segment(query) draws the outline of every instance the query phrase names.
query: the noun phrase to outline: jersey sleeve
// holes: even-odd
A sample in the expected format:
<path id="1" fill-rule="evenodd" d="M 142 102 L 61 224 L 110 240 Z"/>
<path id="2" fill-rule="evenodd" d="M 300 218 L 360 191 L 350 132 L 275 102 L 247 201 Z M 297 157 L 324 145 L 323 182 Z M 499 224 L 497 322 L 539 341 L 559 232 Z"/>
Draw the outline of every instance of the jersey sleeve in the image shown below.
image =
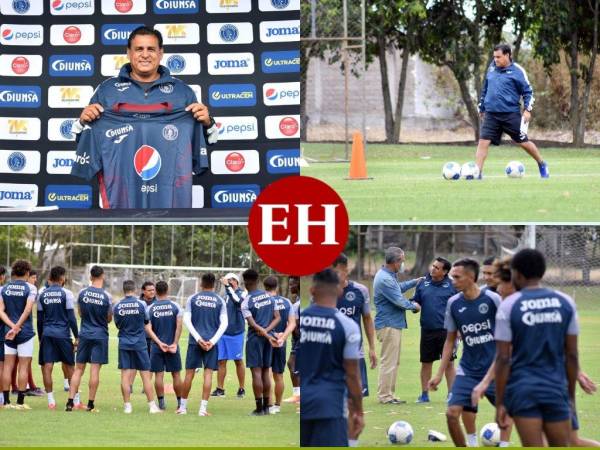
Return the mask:
<path id="1" fill-rule="evenodd" d="M 362 293 L 364 301 L 363 306 L 362 313 L 365 314 L 369 314 L 371 313 L 370 300 L 369 291 L 367 287 L 361 284 L 357 283 L 355 283 L 355 285 L 359 290 Z"/>
<path id="2" fill-rule="evenodd" d="M 207 147 L 203 125 L 199 122 L 195 120 L 192 147 L 192 170 L 195 175 L 199 175 L 205 172 L 209 168 Z"/>
<path id="3" fill-rule="evenodd" d="M 456 296 L 449 298 L 446 308 L 444 323 L 444 328 L 449 332 L 453 332 L 457 331 L 457 325 L 455 320 L 452 314 L 452 309 L 451 311 L 452 304 L 459 298 Z"/>
<path id="4" fill-rule="evenodd" d="M 140 302 L 142 305 L 144 313 L 144 322 L 145 324 L 149 323 L 150 319 L 150 309 L 144 302 L 140 301 Z"/>
<path id="5" fill-rule="evenodd" d="M 494 336 L 496 341 L 511 342 L 512 340 L 512 331 L 510 319 L 512 308 L 514 304 L 522 295 L 518 292 L 506 298 L 500 305 L 496 314 Z"/>
<path id="6" fill-rule="evenodd" d="M 65 289 L 66 299 L 66 309 L 69 310 L 73 310 L 75 301 L 72 291 Z"/>
<path id="7" fill-rule="evenodd" d="M 572 314 L 568 326 L 567 331 L 567 335 L 579 335 L 579 325 L 578 314 L 575 302 L 571 297 L 561 292 L 561 294 L 568 302 L 572 309 Z"/>
<path id="8" fill-rule="evenodd" d="M 191 308 L 192 300 L 193 296 L 189 296 L 186 302 L 185 308 L 185 312 L 190 313 L 192 312 Z"/>
<path id="9" fill-rule="evenodd" d="M 343 359 L 360 359 L 361 356 L 360 351 L 361 336 L 359 327 L 354 321 L 338 311 L 335 315 L 341 323 L 344 330 L 345 338 L 343 353 Z"/>
<path id="10" fill-rule="evenodd" d="M 243 301 L 241 307 L 241 311 L 244 318 L 245 319 L 252 316 L 251 312 L 249 308 L 249 300 L 247 296 Z"/>
<path id="11" fill-rule="evenodd" d="M 98 119 L 93 126 L 86 125 L 80 134 L 77 142 L 76 155 L 71 170 L 71 175 L 88 180 L 91 180 L 102 168 L 101 149 L 97 142 L 93 127 L 96 127 L 101 119 Z"/>
<path id="12" fill-rule="evenodd" d="M 29 288 L 29 295 L 27 299 L 28 302 L 35 303 L 38 294 L 38 290 L 37 289 L 33 284 L 27 283 Z"/>

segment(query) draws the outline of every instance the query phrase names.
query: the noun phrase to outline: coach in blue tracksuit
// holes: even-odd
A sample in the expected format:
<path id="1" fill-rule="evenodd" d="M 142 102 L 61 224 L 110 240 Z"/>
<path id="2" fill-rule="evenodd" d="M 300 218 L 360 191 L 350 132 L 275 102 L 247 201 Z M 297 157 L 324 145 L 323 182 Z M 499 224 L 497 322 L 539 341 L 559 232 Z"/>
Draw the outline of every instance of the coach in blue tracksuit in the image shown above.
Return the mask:
<path id="1" fill-rule="evenodd" d="M 397 280 L 397 274 L 404 265 L 404 251 L 397 247 L 389 247 L 385 253 L 385 265 L 376 273 L 373 286 L 376 315 L 374 321 L 377 339 L 381 344 L 381 353 L 378 386 L 378 399 L 380 403 L 391 404 L 406 403 L 394 397 L 395 386 L 400 355 L 401 333 L 407 326 L 405 310 L 420 311 L 420 306 L 416 303 L 411 301 L 402 296 L 404 292 L 416 286 L 420 279 L 416 279 L 401 283 Z"/>
<path id="2" fill-rule="evenodd" d="M 421 315 L 420 319 L 421 331 L 420 345 L 421 379 L 422 392 L 416 403 L 429 403 L 428 382 L 432 374 L 433 362 L 441 359 L 447 333 L 444 327 L 445 313 L 448 299 L 457 293 L 448 275 L 451 268 L 451 262 L 438 256 L 432 263 L 430 270 L 424 281 L 417 286 L 412 300 L 421 306 Z M 457 355 L 454 354 L 446 369 L 445 374 L 449 392 L 455 376 L 455 371 L 453 361 Z"/>
<path id="3" fill-rule="evenodd" d="M 476 156 L 476 163 L 480 170 L 480 177 L 483 170 L 483 166 L 488 153 L 490 143 L 499 145 L 503 132 L 507 133 L 513 141 L 519 144 L 538 164 L 540 175 L 543 179 L 549 177 L 548 167 L 535 144 L 527 139 L 527 128 L 530 121 L 534 102 L 533 91 L 524 69 L 512 61 L 511 48 L 508 44 L 499 44 L 494 47 L 493 57 L 494 61 L 490 64 L 484 81 L 479 104 L 480 117 L 483 121 Z M 524 109 L 521 116 L 521 98 L 523 102 Z"/>

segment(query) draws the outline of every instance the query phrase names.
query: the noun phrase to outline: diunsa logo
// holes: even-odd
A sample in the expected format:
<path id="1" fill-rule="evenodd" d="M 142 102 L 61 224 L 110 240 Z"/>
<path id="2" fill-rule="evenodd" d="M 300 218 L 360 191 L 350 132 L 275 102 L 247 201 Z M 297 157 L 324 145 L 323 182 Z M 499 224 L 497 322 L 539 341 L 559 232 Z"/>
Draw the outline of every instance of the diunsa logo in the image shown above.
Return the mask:
<path id="1" fill-rule="evenodd" d="M 111 139 L 113 143 L 117 144 L 121 143 L 124 139 L 128 137 L 131 132 L 133 132 L 133 125 L 127 124 L 121 127 L 113 129 L 109 129 L 105 132 L 105 136 L 110 139 Z"/>

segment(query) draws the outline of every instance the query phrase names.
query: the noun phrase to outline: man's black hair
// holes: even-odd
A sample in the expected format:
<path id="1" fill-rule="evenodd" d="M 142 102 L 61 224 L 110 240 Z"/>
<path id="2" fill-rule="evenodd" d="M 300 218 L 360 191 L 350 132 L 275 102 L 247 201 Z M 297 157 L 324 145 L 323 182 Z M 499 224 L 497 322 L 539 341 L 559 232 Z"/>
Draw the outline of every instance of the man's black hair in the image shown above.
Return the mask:
<path id="1" fill-rule="evenodd" d="M 512 61 L 512 50 L 510 45 L 506 43 L 501 43 L 494 46 L 494 51 L 496 51 L 500 50 L 505 56 L 507 53 Z"/>
<path id="2" fill-rule="evenodd" d="M 482 265 L 492 265 L 494 262 L 496 258 L 494 257 L 488 257 L 483 260 Z"/>
<path id="3" fill-rule="evenodd" d="M 474 275 L 475 279 L 476 282 L 479 276 L 479 263 L 475 260 L 471 258 L 464 258 L 454 262 L 453 267 L 459 266 L 463 267 L 467 270 L 471 271 Z"/>
<path id="4" fill-rule="evenodd" d="M 156 37 L 158 41 L 158 46 L 161 50 L 163 47 L 163 39 L 162 35 L 159 31 L 149 27 L 145 25 L 141 25 L 143 26 L 138 27 L 131 32 L 128 38 L 127 47 L 129 49 L 131 48 L 131 44 L 134 38 L 139 35 L 152 35 Z"/>
<path id="5" fill-rule="evenodd" d="M 546 268 L 546 263 L 544 255 L 540 251 L 533 249 L 522 249 L 513 256 L 511 264 L 511 268 L 519 273 L 529 280 L 534 279 L 540 279 L 544 276 Z"/>
<path id="6" fill-rule="evenodd" d="M 278 281 L 277 277 L 273 276 L 267 276 L 263 281 L 263 285 L 265 289 L 265 290 L 270 291 L 276 290 L 278 286 Z"/>
<path id="7" fill-rule="evenodd" d="M 443 267 L 443 269 L 445 272 L 449 272 L 451 268 L 452 265 L 451 265 L 450 261 L 442 257 L 437 257 L 436 256 L 435 261 L 442 263 Z"/>
<path id="8" fill-rule="evenodd" d="M 201 281 L 201 286 L 204 288 L 213 288 L 215 284 L 216 278 L 214 274 L 210 272 L 209 272 L 202 274 Z"/>
<path id="9" fill-rule="evenodd" d="M 339 265 L 346 267 L 348 266 L 348 257 L 343 253 L 342 253 L 333 261 L 332 266 L 334 268 L 338 266 Z"/>
<path id="10" fill-rule="evenodd" d="M 11 276 L 23 277 L 24 276 L 28 274 L 32 269 L 30 262 L 26 260 L 18 260 L 13 263 L 11 270 Z"/>
<path id="11" fill-rule="evenodd" d="M 101 266 L 95 265 L 90 269 L 90 276 L 95 279 L 99 278 L 104 274 L 104 270 Z"/>
<path id="12" fill-rule="evenodd" d="M 250 283 L 250 284 L 254 284 L 258 282 L 259 276 L 258 272 L 252 268 L 245 270 L 242 274 L 242 276 L 245 284 Z"/>
<path id="13" fill-rule="evenodd" d="M 61 278 L 61 277 L 65 276 L 66 272 L 65 268 L 61 266 L 56 266 L 51 268 L 49 276 L 49 281 L 55 282 L 59 282 Z"/>
<path id="14" fill-rule="evenodd" d="M 123 281 L 123 292 L 126 293 L 130 293 L 135 291 L 135 282 L 132 280 L 127 280 Z"/>
<path id="15" fill-rule="evenodd" d="M 338 285 L 340 282 L 339 278 L 337 274 L 333 269 L 328 268 L 320 272 L 314 274 L 312 280 L 314 285 Z"/>
<path id="16" fill-rule="evenodd" d="M 146 281 L 142 284 L 141 289 L 144 290 L 149 286 L 155 286 L 155 283 L 151 281 Z"/>
<path id="17" fill-rule="evenodd" d="M 168 293 L 168 283 L 162 280 L 157 282 L 155 286 L 156 292 L 156 294 L 160 296 L 164 295 Z"/>

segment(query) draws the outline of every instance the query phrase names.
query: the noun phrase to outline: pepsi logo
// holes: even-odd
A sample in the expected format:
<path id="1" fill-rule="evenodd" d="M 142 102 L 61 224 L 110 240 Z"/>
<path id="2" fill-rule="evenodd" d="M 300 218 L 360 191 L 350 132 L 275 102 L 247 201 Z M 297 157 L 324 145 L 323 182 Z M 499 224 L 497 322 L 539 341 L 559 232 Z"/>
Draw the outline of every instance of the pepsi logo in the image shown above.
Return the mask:
<path id="1" fill-rule="evenodd" d="M 11 29 L 9 27 L 2 32 L 2 37 L 7 40 L 11 40 L 14 36 L 14 35 Z"/>
<path id="2" fill-rule="evenodd" d="M 265 94 L 267 99 L 270 100 L 276 100 L 278 96 L 278 94 L 277 90 L 273 88 L 268 88 Z"/>
<path id="3" fill-rule="evenodd" d="M 136 152 L 134 156 L 134 167 L 137 174 L 144 181 L 149 181 L 156 177 L 160 171 L 161 167 L 161 157 L 158 151 L 154 148 L 148 145 L 142 145 Z"/>
<path id="4" fill-rule="evenodd" d="M 20 75 L 24 74 L 29 70 L 30 66 L 29 60 L 26 57 L 20 56 L 14 58 L 11 64 L 12 71 L 16 74 Z"/>
<path id="5" fill-rule="evenodd" d="M 289 116 L 282 119 L 279 124 L 279 129 L 282 134 L 286 136 L 291 136 L 295 135 L 298 131 L 299 127 L 298 121 L 294 118 Z"/>
<path id="6" fill-rule="evenodd" d="M 233 172 L 239 172 L 244 168 L 245 164 L 245 158 L 241 153 L 237 152 L 232 152 L 226 156 L 225 161 L 225 165 L 227 169 Z"/>
<path id="7" fill-rule="evenodd" d="M 57 11 L 61 11 L 64 7 L 64 5 L 61 0 L 54 0 L 52 3 L 52 8 Z"/>
<path id="8" fill-rule="evenodd" d="M 215 122 L 215 126 L 217 127 L 219 135 L 223 134 L 225 130 L 222 123 L 220 122 Z"/>
<path id="9" fill-rule="evenodd" d="M 63 33 L 63 37 L 66 42 L 72 44 L 76 43 L 80 40 L 82 35 L 81 31 L 78 27 L 74 26 L 69 26 L 64 29 Z"/>
<path id="10" fill-rule="evenodd" d="M 132 10 L 133 6 L 133 0 L 115 0 L 114 5 L 116 10 L 121 13 L 126 13 Z"/>

